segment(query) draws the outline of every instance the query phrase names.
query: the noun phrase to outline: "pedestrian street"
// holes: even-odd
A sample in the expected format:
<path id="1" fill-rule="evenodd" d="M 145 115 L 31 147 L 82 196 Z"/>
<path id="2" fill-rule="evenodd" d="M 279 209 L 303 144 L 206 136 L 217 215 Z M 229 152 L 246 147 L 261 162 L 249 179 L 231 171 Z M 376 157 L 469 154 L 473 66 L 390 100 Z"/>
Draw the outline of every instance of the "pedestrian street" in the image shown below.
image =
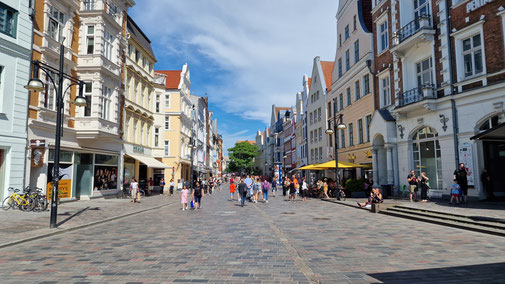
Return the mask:
<path id="1" fill-rule="evenodd" d="M 502 252 L 505 245 L 505 238 L 387 216 L 319 200 L 288 202 L 282 196 L 270 197 L 270 203 L 247 203 L 242 209 L 237 201 L 230 201 L 228 190 L 203 196 L 201 210 L 182 211 L 179 201 L 168 206 L 82 229 L 0 249 L 0 277 L 2 283 L 502 283 L 505 275 L 505 256 Z M 171 201 L 177 201 L 178 194 Z"/>

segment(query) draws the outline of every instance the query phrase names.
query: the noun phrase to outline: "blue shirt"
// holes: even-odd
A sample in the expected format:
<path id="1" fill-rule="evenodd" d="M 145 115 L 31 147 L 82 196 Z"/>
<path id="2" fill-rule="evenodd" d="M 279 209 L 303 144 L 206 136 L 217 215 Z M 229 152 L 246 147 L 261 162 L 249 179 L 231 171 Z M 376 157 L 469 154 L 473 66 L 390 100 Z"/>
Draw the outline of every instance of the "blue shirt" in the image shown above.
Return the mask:
<path id="1" fill-rule="evenodd" d="M 253 183 L 253 180 L 250 178 L 246 178 L 244 181 L 245 185 L 246 184 L 249 189 Z"/>
<path id="2" fill-rule="evenodd" d="M 459 194 L 460 188 L 459 184 L 453 184 L 451 187 L 451 194 Z"/>

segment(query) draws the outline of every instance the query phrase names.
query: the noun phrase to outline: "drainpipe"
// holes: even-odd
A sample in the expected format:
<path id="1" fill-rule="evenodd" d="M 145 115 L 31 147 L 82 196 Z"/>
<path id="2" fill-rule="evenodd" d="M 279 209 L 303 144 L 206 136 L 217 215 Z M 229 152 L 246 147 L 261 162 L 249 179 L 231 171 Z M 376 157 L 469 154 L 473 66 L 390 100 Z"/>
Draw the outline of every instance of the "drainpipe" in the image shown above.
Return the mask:
<path id="1" fill-rule="evenodd" d="M 27 184 L 30 185 L 31 165 L 31 147 L 30 142 L 28 138 L 28 130 L 29 112 L 30 102 L 28 102 L 27 109 L 26 118 L 25 133 L 27 133 L 26 140 L 25 153 L 24 158 L 25 156 L 25 164 L 23 176 L 25 177 L 23 180 L 23 190 Z M 31 51 L 29 61 L 29 78 L 32 78 L 33 66 L 30 62 L 33 60 L 33 56 L 34 50 L 33 51 L 34 39 L 34 32 L 35 10 L 35 4 L 34 0 L 30 0 L 28 9 L 32 27 L 31 36 Z M 27 90 L 28 96 L 26 97 L 30 98 L 31 92 Z M 26 159 L 26 157 L 30 157 L 30 159 Z"/>
<path id="2" fill-rule="evenodd" d="M 449 0 L 445 0 L 446 24 L 446 32 L 448 52 L 449 70 L 449 78 L 451 102 L 451 107 L 453 123 L 453 139 L 454 143 L 455 163 L 457 170 L 459 163 L 459 140 L 458 136 L 459 130 L 459 126 L 456 103 L 454 97 L 455 93 L 454 88 L 453 69 L 452 69 L 454 58 L 453 60 L 452 47 L 452 43 L 450 35 L 451 28 L 450 27 L 451 22 L 450 19 L 450 8 Z"/>

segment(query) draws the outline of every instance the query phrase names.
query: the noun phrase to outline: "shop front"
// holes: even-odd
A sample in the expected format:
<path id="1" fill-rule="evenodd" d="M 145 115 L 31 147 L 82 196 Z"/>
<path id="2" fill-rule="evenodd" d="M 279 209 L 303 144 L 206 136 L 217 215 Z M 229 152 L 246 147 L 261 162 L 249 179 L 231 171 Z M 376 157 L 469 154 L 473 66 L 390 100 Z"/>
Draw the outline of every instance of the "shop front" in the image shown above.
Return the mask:
<path id="1" fill-rule="evenodd" d="M 135 178 L 141 187 L 147 187 L 148 185 L 149 179 L 153 179 L 155 187 L 158 188 L 160 180 L 163 178 L 168 185 L 166 174 L 164 170 L 171 167 L 156 159 L 151 156 L 151 149 L 138 145 L 125 143 L 124 146 L 123 178 L 124 183 L 124 187 L 129 187 L 132 179 Z"/>

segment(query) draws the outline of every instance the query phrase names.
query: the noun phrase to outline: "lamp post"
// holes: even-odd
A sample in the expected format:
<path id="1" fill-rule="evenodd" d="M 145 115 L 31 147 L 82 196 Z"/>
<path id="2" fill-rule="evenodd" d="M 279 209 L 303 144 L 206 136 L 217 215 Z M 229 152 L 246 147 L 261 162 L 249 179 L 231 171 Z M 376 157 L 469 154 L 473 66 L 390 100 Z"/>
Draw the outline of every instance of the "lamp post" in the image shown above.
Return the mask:
<path id="1" fill-rule="evenodd" d="M 50 228 L 57 228 L 57 202 L 60 166 L 59 164 L 60 158 L 60 146 L 62 130 L 62 113 L 64 105 L 63 102 L 63 98 L 65 94 L 63 91 L 63 83 L 64 79 L 68 79 L 72 83 L 68 86 L 79 85 L 79 94 L 75 99 L 73 103 L 79 107 L 86 106 L 87 102 L 83 96 L 84 82 L 75 77 L 74 77 L 63 72 L 64 66 L 64 46 L 61 42 L 60 47 L 60 56 L 59 69 L 54 68 L 37 60 L 32 61 L 33 69 L 33 76 L 25 87 L 30 91 L 40 92 L 45 90 L 45 85 L 39 78 L 39 69 L 45 72 L 56 90 L 56 110 L 57 114 L 56 119 L 55 148 L 55 153 L 53 171 L 53 183 L 50 222 Z M 54 73 L 58 74 L 58 79 L 57 86 L 50 73 Z"/>
<path id="2" fill-rule="evenodd" d="M 336 163 L 335 171 L 336 183 L 338 189 L 340 185 L 340 183 L 339 185 L 340 179 L 339 180 L 338 161 L 338 131 L 346 129 L 346 125 L 344 124 L 343 123 L 343 114 L 339 114 L 337 120 L 337 116 L 336 112 L 333 116 L 333 130 L 332 128 L 328 128 L 325 132 L 326 134 L 331 135 L 333 134 L 334 136 L 335 143 L 334 147 L 335 165 Z M 336 99 L 337 98 L 334 98 L 334 104 Z"/>

